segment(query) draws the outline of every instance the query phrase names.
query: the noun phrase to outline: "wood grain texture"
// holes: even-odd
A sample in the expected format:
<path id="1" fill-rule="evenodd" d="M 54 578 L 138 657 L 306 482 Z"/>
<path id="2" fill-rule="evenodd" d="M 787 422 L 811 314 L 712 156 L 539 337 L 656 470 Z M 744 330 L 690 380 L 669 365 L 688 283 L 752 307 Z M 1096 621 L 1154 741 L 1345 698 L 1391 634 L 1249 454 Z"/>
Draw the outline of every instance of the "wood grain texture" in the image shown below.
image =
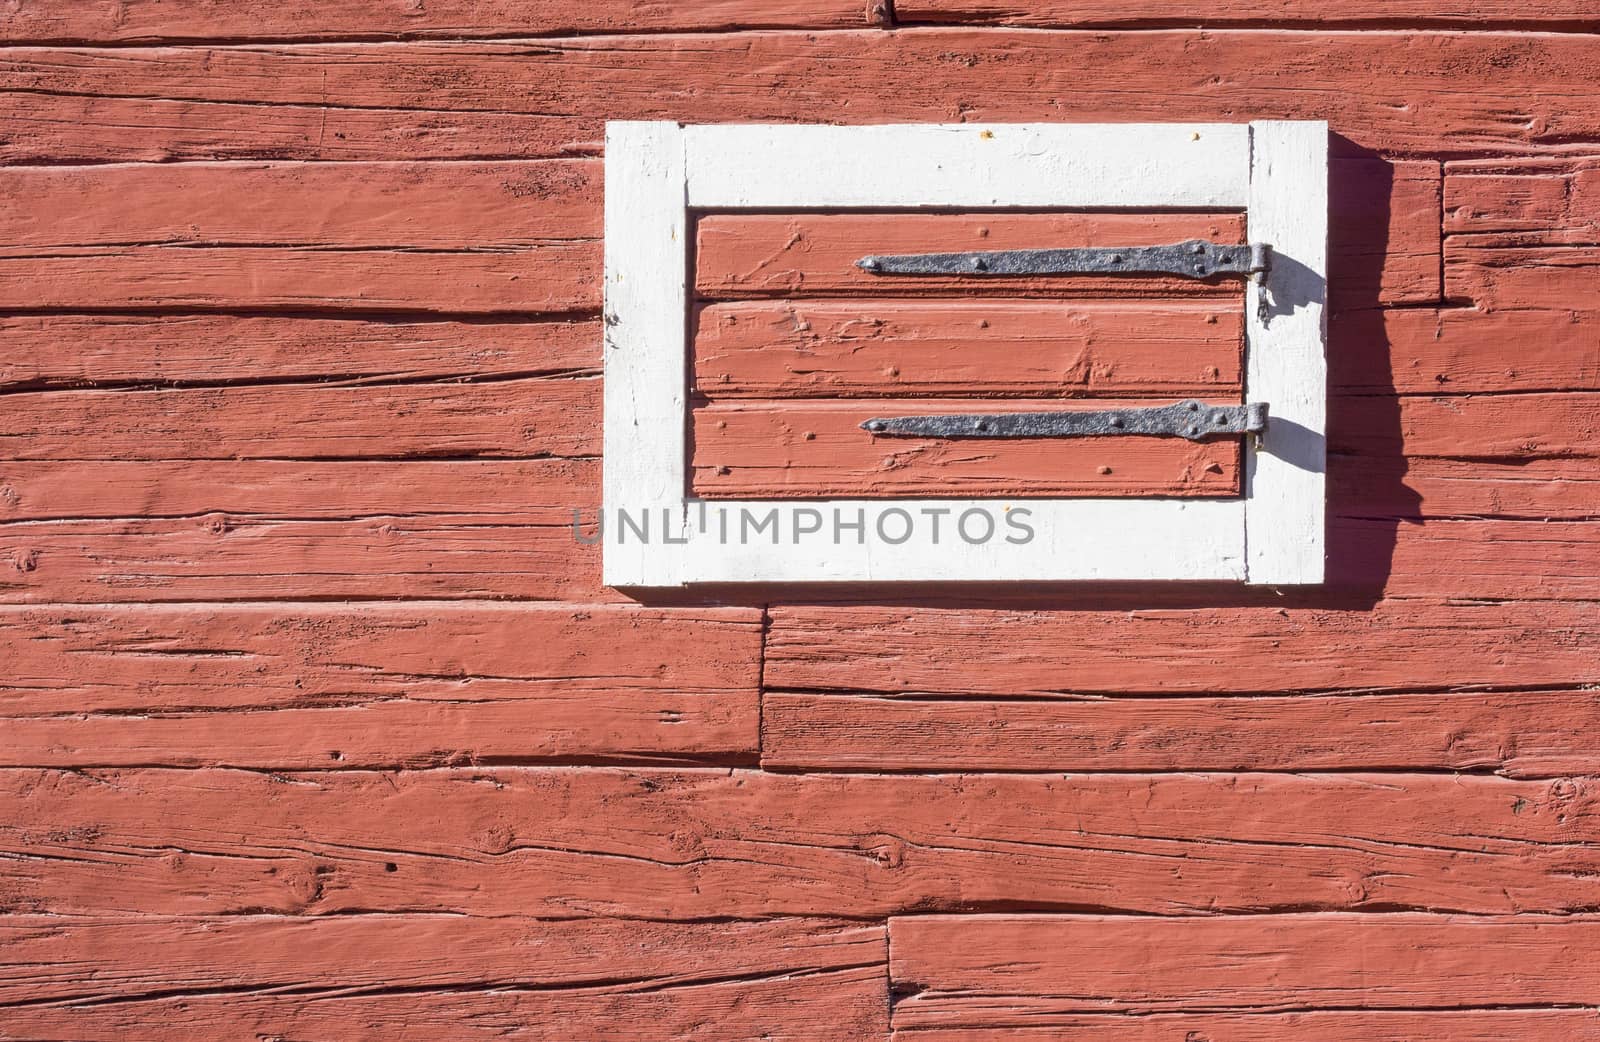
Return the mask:
<path id="1" fill-rule="evenodd" d="M 1446 0 L 1358 0 L 1333 6 L 1301 0 L 1227 0 L 1209 5 L 1202 11 L 1180 0 L 1145 0 L 1131 5 L 1098 0 L 896 0 L 896 15 L 904 22 L 922 23 L 983 24 L 1043 27 L 1162 25 L 1298 24 L 1309 28 L 1328 28 L 1351 24 L 1492 26 L 1497 24 L 1567 28 L 1599 25 L 1592 8 L 1577 0 L 1542 0 L 1536 5 L 1518 4 L 1509 0 L 1463 3 Z"/>
<path id="2" fill-rule="evenodd" d="M 1600 681 L 1600 665 L 1590 652 L 1600 629 L 1591 602 L 1455 603 L 1405 600 L 1356 609 L 1277 607 L 1215 607 L 1199 612 L 1178 609 L 1048 611 L 826 606 L 774 606 L 763 679 L 772 689 L 1025 696 L 1089 693 L 1184 692 L 1199 694 L 1353 690 L 1393 691 L 1478 685 L 1563 686 Z"/>
<path id="3" fill-rule="evenodd" d="M 762 765 L 779 769 L 886 771 L 1156 771 L 1489 770 L 1520 778 L 1592 773 L 1599 762 L 1583 737 L 1600 725 L 1600 697 L 1590 690 L 1530 692 L 1342 696 L 1138 698 L 1047 701 L 930 700 L 767 692 L 762 705 Z"/>
<path id="4" fill-rule="evenodd" d="M 228 764 L 294 768 L 520 761 L 749 759 L 756 752 L 759 612 L 737 609 L 642 609 L 618 606 L 421 605 L 207 605 L 0 609 L 0 643 L 10 664 L 0 695 L 8 736 L 3 757 L 7 763 Z"/>
<path id="5" fill-rule="evenodd" d="M 61 314 L 3 317 L 0 324 L 7 351 L 0 359 L 0 390 L 60 387 L 163 385 L 211 385 L 339 379 L 374 382 L 425 378 L 498 377 L 545 374 L 598 374 L 601 365 L 599 321 L 453 320 L 386 320 L 184 313 L 155 315 Z"/>
<path id="6" fill-rule="evenodd" d="M 1440 223 L 1442 176 L 1440 164 L 1432 161 L 1387 161 L 1376 159 L 1335 159 L 1328 165 L 1329 237 L 1328 295 L 1331 307 L 1370 307 L 1376 304 L 1435 302 L 1442 299 L 1441 266 L 1442 237 Z"/>
<path id="7" fill-rule="evenodd" d="M 1445 285 L 1450 298 L 1475 301 L 1480 307 L 1512 308 L 1547 307 L 1568 309 L 1582 307 L 1600 285 L 1600 161 L 1585 157 L 1556 162 L 1531 162 L 1527 166 L 1455 164 L 1446 183 L 1444 226 L 1446 232 Z"/>
<path id="8" fill-rule="evenodd" d="M 1218 496 L 1239 494 L 1242 451 L 1241 438 L 1228 436 L 1195 442 L 1179 438 L 1133 437 L 1070 439 L 946 439 L 889 437 L 860 430 L 860 424 L 871 417 L 982 411 L 1004 413 L 1053 408 L 1053 404 L 1012 398 L 981 403 L 949 400 L 897 400 L 893 402 L 790 402 L 742 401 L 716 402 L 693 410 L 692 493 L 708 498 L 845 496 L 849 498 L 972 495 Z M 1072 402 L 1067 409 L 1165 405 L 1171 401 Z"/>
<path id="9" fill-rule="evenodd" d="M 8 1035 L 108 1040 L 136 1037 L 203 1040 L 308 1037 L 424 1039 L 440 1037 L 566 1040 L 624 1033 L 702 1040 L 818 1038 L 846 1042 L 884 1035 L 888 1016 L 884 995 L 885 927 L 822 919 L 693 924 L 382 914 L 316 919 L 253 915 L 220 918 L 72 919 L 19 916 L 0 923 L 0 934 L 15 972 L 0 997 Z M 152 948 L 161 951 L 159 970 L 149 962 Z"/>
<path id="10" fill-rule="evenodd" d="M 1226 244 L 1245 241 L 1242 214 L 1099 213 L 1029 214 L 997 213 L 927 214 L 844 213 L 712 214 L 696 221 L 695 291 L 703 299 L 719 300 L 751 297 L 967 295 L 1077 297 L 1188 295 L 1229 298 L 1243 295 L 1239 276 L 1199 280 L 1160 275 L 1084 275 L 975 279 L 968 277 L 874 275 L 855 265 L 865 255 L 1091 246 L 1128 246 L 1162 244 L 1201 238 Z"/>
<path id="11" fill-rule="evenodd" d="M 106 48 L 17 48 L 0 55 L 0 77 L 8 86 L 0 111 L 17 130 L 0 150 L 4 161 L 37 160 L 521 158 L 597 151 L 605 119 L 682 119 L 695 122 L 810 121 L 836 116 L 859 122 L 1233 120 L 1242 118 L 1327 119 L 1339 128 L 1344 156 L 1368 149 L 1399 155 L 1528 153 L 1546 145 L 1600 137 L 1600 121 L 1588 106 L 1572 104 L 1600 84 L 1591 42 L 1580 34 L 1179 30 L 1107 32 L 917 29 L 898 32 L 790 32 L 548 39 L 525 43 L 408 43 L 376 48 L 360 45 L 181 46 L 148 50 L 145 63 Z"/>
<path id="12" fill-rule="evenodd" d="M 754 918 L 795 913 L 871 918 L 897 913 L 1096 909 L 1161 913 L 1422 908 L 1500 914 L 1594 909 L 1597 782 L 1585 777 L 1538 781 L 1442 774 L 787 775 L 743 770 L 630 770 L 590 767 L 272 774 L 227 770 L 0 771 L 0 894 L 11 911 L 68 914 L 336 913 L 380 908 L 549 917 Z"/>
<path id="13" fill-rule="evenodd" d="M 39 602 L 114 602 L 346 597 L 369 598 L 499 597 L 610 600 L 617 596 L 600 586 L 600 547 L 591 543 L 599 500 L 599 462 L 590 460 L 134 461 L 50 461 L 0 461 L 0 576 L 0 600 Z"/>
<path id="14" fill-rule="evenodd" d="M 867 8 L 853 0 L 826 0 L 820 3 L 795 0 L 714 0 L 684 8 L 675 5 L 611 1 L 578 5 L 564 0 L 433 0 L 422 6 L 390 0 L 347 0 L 335 6 L 286 5 L 265 0 L 197 0 L 176 10 L 158 0 L 31 0 L 12 14 L 0 35 L 4 43 L 57 42 L 145 43 L 163 41 L 370 39 L 522 37 L 567 32 L 621 32 L 732 30 L 769 27 L 825 28 L 854 27 L 869 23 Z"/>
<path id="15" fill-rule="evenodd" d="M 340 386 L 315 384 L 111 391 L 75 390 L 7 395 L 7 424 L 0 432 L 0 459 L 176 460 L 594 456 L 599 454 L 601 413 L 599 378 L 534 378 L 484 382 L 416 383 Z"/>
<path id="16" fill-rule="evenodd" d="M 1330 383 L 1335 392 L 1381 395 L 1391 394 L 1474 393 L 1581 390 L 1600 390 L 1600 312 L 1585 309 L 1575 300 L 1570 308 L 1487 311 L 1470 308 L 1368 310 L 1333 314 L 1330 324 Z"/>
<path id="17" fill-rule="evenodd" d="M 1509 1038 L 1534 1038 L 1565 1042 L 1593 1042 L 1600 1037 L 1600 1016 L 1587 1009 L 1474 1009 L 1410 1011 L 1364 1010 L 1279 1013 L 1231 1013 L 1193 1012 L 1131 1016 L 1122 1013 L 1053 1015 L 1050 1027 L 969 1027 L 916 1025 L 894 1032 L 893 1042 L 1200 1042 L 1278 1042 L 1291 1037 L 1300 1042 L 1468 1042 L 1501 1042 Z"/>
<path id="18" fill-rule="evenodd" d="M 1369 396 L 1334 397 L 1330 401 L 1329 450 L 1379 458 L 1437 458 L 1517 461 L 1560 458 L 1591 459 L 1600 454 L 1600 395 L 1589 393 L 1530 393 L 1501 395 Z"/>
<path id="19" fill-rule="evenodd" d="M 1243 319 L 1239 309 L 1192 302 L 824 301 L 718 303 L 697 309 L 694 320 L 694 389 L 708 398 L 984 397 L 993 395 L 1087 397 L 1223 396 L 1240 392 Z"/>
<path id="20" fill-rule="evenodd" d="M 172 168 L 144 165 L 11 169 L 0 174 L 0 239 L 0 306 L 16 308 L 368 308 L 459 312 L 574 311 L 599 307 L 600 166 L 591 160 L 535 163 L 375 163 L 349 168 L 328 164 L 187 164 Z"/>
<path id="21" fill-rule="evenodd" d="M 897 986 L 912 993 L 895 1005 L 895 1026 L 1049 1026 L 1057 1015 L 1104 1012 L 1151 1013 L 1196 1008 L 1261 1011 L 1339 1008 L 1394 1009 L 1592 1004 L 1600 981 L 1587 954 L 1600 945 L 1600 922 L 1593 918 L 1492 918 L 1416 915 L 1312 915 L 1160 919 L 1020 916 L 983 918 L 915 917 L 891 921 L 891 973 Z"/>
<path id="22" fill-rule="evenodd" d="M 1600 517 L 1600 476 L 1590 461 L 1579 458 L 1557 459 L 1460 460 L 1425 458 L 1410 460 L 1399 458 L 1377 459 L 1337 455 L 1329 458 L 1330 504 L 1350 516 L 1407 519 L 1430 517 L 1499 517 L 1529 519 L 1592 519 Z"/>

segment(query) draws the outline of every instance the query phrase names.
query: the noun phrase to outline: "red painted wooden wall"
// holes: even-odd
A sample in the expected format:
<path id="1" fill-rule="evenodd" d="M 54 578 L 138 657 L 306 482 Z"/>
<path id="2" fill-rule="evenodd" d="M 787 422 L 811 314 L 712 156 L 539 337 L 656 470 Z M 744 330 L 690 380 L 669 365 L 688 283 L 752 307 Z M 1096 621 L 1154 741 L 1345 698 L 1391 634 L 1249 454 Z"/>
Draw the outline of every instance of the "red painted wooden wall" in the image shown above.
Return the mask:
<path id="1" fill-rule="evenodd" d="M 0 3 L 0 1015 L 2 1039 L 455 1039 L 984 1042 L 1451 1042 L 1600 1039 L 1600 17 L 1580 0 L 1130 0 L 722 0 L 679 4 L 560 0 L 9 0 Z M 573 543 L 570 512 L 599 501 L 602 125 L 620 117 L 716 121 L 1330 120 L 1333 127 L 1329 584 L 1324 589 L 1164 588 L 768 591 L 639 603 L 600 585 L 598 548 Z M 742 378 L 769 389 L 786 378 L 746 357 Z M 710 345 L 734 353 L 751 345 L 713 323 Z"/>

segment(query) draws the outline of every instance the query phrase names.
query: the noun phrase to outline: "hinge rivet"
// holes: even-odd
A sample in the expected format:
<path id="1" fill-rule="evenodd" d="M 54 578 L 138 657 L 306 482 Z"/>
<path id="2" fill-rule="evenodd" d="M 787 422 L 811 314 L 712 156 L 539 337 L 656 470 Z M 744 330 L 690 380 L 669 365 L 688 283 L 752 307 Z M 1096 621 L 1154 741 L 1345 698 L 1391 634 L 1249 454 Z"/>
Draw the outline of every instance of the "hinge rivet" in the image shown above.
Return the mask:
<path id="1" fill-rule="evenodd" d="M 975 270 L 982 271 L 987 270 L 988 266 L 987 261 L 981 257 L 974 257 L 972 260 L 972 266 Z"/>

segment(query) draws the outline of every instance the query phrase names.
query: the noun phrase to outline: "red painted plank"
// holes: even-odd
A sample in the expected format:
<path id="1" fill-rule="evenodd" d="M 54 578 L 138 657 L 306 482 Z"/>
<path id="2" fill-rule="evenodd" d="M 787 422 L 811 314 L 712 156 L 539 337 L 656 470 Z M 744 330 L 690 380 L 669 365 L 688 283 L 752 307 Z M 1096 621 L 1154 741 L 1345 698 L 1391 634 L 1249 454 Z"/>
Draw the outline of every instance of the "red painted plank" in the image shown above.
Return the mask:
<path id="1" fill-rule="evenodd" d="M 51 247 L 142 245 L 223 246 L 346 246 L 447 251 L 497 249 L 600 237 L 603 163 L 591 159 L 526 162 L 378 162 L 349 165 L 286 162 L 10 168 L 0 171 L 0 236 L 8 246 Z"/>
<path id="2" fill-rule="evenodd" d="M 1379 457 L 1525 460 L 1568 457 L 1590 459 L 1600 456 L 1600 395 L 1585 393 L 1533 393 L 1508 395 L 1405 397 L 1367 396 L 1335 397 L 1330 402 L 1329 445 L 1332 451 Z"/>
<path id="3" fill-rule="evenodd" d="M 0 220 L 0 307 L 368 307 L 452 312 L 575 311 L 598 306 L 600 167 L 594 160 L 534 163 L 369 163 L 352 168 L 314 163 L 154 166 L 47 166 L 0 172 L 0 191 L 15 202 Z"/>
<path id="4" fill-rule="evenodd" d="M 391 773 L 340 771 L 277 776 L 257 771 L 196 770 L 0 771 L 0 886 L 13 910 L 70 914 L 332 913 L 401 907 L 412 911 L 555 917 L 596 915 L 688 919 L 806 914 L 875 917 L 902 912 L 1101 909 L 1177 914 L 1236 910 L 1425 908 L 1502 914 L 1523 911 L 1569 912 L 1593 907 L 1593 873 L 1600 871 L 1595 778 L 1531 781 L 1449 774 L 788 775 L 759 772 L 477 767 Z"/>
<path id="5" fill-rule="evenodd" d="M 1358 517 L 1502 517 L 1532 519 L 1589 519 L 1600 517 L 1600 477 L 1590 459 L 1478 460 L 1375 458 L 1335 455 L 1329 457 L 1329 503 L 1335 511 Z"/>
<path id="6" fill-rule="evenodd" d="M 864 122 L 952 120 L 1151 121 L 1263 118 L 1328 119 L 1349 155 L 1360 149 L 1419 155 L 1522 152 L 1600 135 L 1600 117 L 1585 101 L 1600 84 L 1590 41 L 1586 35 L 1473 32 L 1298 32 L 1267 29 L 1068 32 L 919 29 L 901 32 L 793 32 L 546 39 L 531 43 L 408 43 L 389 46 L 325 45 L 198 46 L 151 49 L 136 63 L 114 48 L 19 48 L 0 55 L 0 75 L 11 87 L 0 108 L 14 132 L 0 152 L 3 161 L 109 159 L 529 157 L 598 149 L 604 120 L 663 118 L 702 122 L 843 119 Z"/>
<path id="7" fill-rule="evenodd" d="M 1207 610 L 1102 610 L 1050 611 L 776 605 L 765 654 L 764 683 L 774 689 L 1050 696 L 1063 693 L 1189 692 L 1194 693 L 1433 689 L 1474 685 L 1561 686 L 1600 682 L 1600 661 L 1591 653 L 1600 629 L 1592 604 L 1553 602 L 1455 603 L 1408 600 L 1350 609 L 1279 606 L 1211 607 Z"/>
<path id="8" fill-rule="evenodd" d="M 256 1040 L 263 1038 L 507 1039 L 570 1042 L 572 1038 L 661 1037 L 719 1042 L 756 1038 L 797 1039 L 796 1025 L 805 1024 L 804 1037 L 849 1042 L 883 1036 L 887 1028 L 885 927 L 821 919 L 697 924 L 373 914 L 315 920 L 256 915 L 213 918 L 77 919 L 11 916 L 0 930 L 14 972 L 3 991 L 8 1035 L 86 1039 Z"/>
<path id="9" fill-rule="evenodd" d="M 1523 168 L 1489 169 L 1466 164 L 1453 165 L 1447 181 L 1445 275 L 1447 294 L 1453 298 L 1474 300 L 1481 306 L 1509 308 L 1551 307 L 1556 309 L 1582 307 L 1600 285 L 1600 165 L 1588 157 L 1559 163 L 1533 163 Z"/>
<path id="10" fill-rule="evenodd" d="M 379 40 L 429 38 L 459 39 L 581 32 L 639 33 L 657 31 L 709 31 L 781 27 L 812 28 L 853 28 L 869 23 L 867 8 L 854 0 L 706 0 L 688 7 L 615 0 L 583 4 L 562 0 L 433 0 L 422 6 L 388 0 L 345 0 L 337 5 L 297 6 L 261 0 L 191 0 L 178 10 L 147 0 L 32 0 L 18 9 L 0 31 L 0 40 L 11 43 L 76 41 L 134 43 L 165 41 L 362 39 Z"/>
<path id="11" fill-rule="evenodd" d="M 572 533 L 577 501 L 485 514 L 380 514 L 344 520 L 280 520 L 215 513 L 170 519 L 68 520 L 0 527 L 0 603 L 81 603 L 323 598 L 610 600 L 619 596 L 601 584 L 599 545 L 584 545 Z M 598 485 L 584 491 L 583 525 L 593 525 Z"/>
<path id="12" fill-rule="evenodd" d="M 351 318 L 267 317 L 207 314 L 147 315 L 56 314 L 0 318 L 0 335 L 7 347 L 0 361 L 0 388 L 109 384 L 224 383 L 308 378 L 411 379 L 422 377 L 497 376 L 599 371 L 601 334 L 598 321 L 373 321 Z"/>
<path id="13" fill-rule="evenodd" d="M 1341 696 L 1134 698 L 1053 701 L 927 700 L 769 692 L 762 699 L 762 764 L 768 768 L 880 771 L 1154 771 L 1491 770 L 1521 778 L 1595 772 L 1600 760 L 1585 737 L 1600 727 L 1600 696 L 1590 690 L 1539 692 Z"/>
<path id="14" fill-rule="evenodd" d="M 246 520 L 358 521 L 372 516 L 462 518 L 496 514 L 527 524 L 571 524 L 571 509 L 582 508 L 584 521 L 592 521 L 600 486 L 600 466 L 597 460 L 415 460 L 293 461 L 269 460 L 0 461 L 0 521 L 154 518 L 191 518 L 202 514 Z"/>
<path id="15" fill-rule="evenodd" d="M 749 760 L 757 743 L 758 612 L 732 609 L 642 609 L 612 605 L 498 606 L 424 603 L 411 605 L 210 605 L 0 609 L 0 644 L 10 665 L 0 691 L 0 710 L 8 736 L 0 760 L 9 764 L 231 764 L 290 769 L 510 761 Z"/>
<path id="16" fill-rule="evenodd" d="M 913 992 L 894 1007 L 895 1026 L 1049 1026 L 1058 1015 L 1103 1012 L 1146 1013 L 1190 1009 L 1261 1011 L 1332 1008 L 1395 1009 L 1593 1004 L 1600 991 L 1600 971 L 1591 955 L 1600 949 L 1600 918 L 1482 918 L 1404 914 L 1378 916 L 1314 915 L 1171 918 L 1111 918 L 1080 916 L 911 917 L 890 922 L 891 974 L 898 988 Z"/>
<path id="17" fill-rule="evenodd" d="M 1329 234 L 1328 299 L 1332 307 L 1369 307 L 1377 303 L 1427 303 L 1442 299 L 1440 205 L 1442 173 L 1435 161 L 1387 161 L 1376 159 L 1335 159 L 1329 165 Z"/>
<path id="18" fill-rule="evenodd" d="M 975 403 L 952 400 L 896 400 L 892 402 L 716 402 L 693 410 L 692 493 L 709 498 L 775 496 L 903 497 L 913 495 L 1147 495 L 1196 496 L 1238 495 L 1242 448 L 1239 436 L 1192 442 L 1178 438 L 1005 439 L 979 440 L 891 437 L 862 431 L 859 425 L 870 417 L 972 412 Z M 1019 412 L 1053 407 L 1051 403 L 1006 398 L 982 403 L 985 412 Z M 1104 408 L 1108 402 L 1071 402 L 1067 408 Z M 1111 405 L 1147 406 L 1171 403 L 1119 400 Z"/>
<path id="19" fill-rule="evenodd" d="M 335 308 L 480 313 L 585 311 L 599 308 L 600 251 L 597 243 L 563 243 L 480 253 L 465 250 L 453 256 L 403 250 L 218 247 L 193 248 L 160 246 L 0 248 L 0 306 L 8 309 L 173 308 L 216 309 L 241 308 L 286 309 Z"/>
<path id="20" fill-rule="evenodd" d="M 756 296 L 989 294 L 999 296 L 1149 296 L 1165 294 L 1242 297 L 1242 281 L 1237 277 L 1219 277 L 1204 281 L 1167 276 L 1071 276 L 1024 278 L 898 277 L 871 274 L 855 265 L 865 255 L 1086 246 L 1127 246 L 1171 243 L 1198 238 L 1233 244 L 1244 241 L 1243 217 L 1235 214 L 1180 214 L 1146 212 L 1035 214 L 993 213 L 933 214 L 816 213 L 702 216 L 696 223 L 695 289 L 702 298 L 729 299 Z"/>
<path id="21" fill-rule="evenodd" d="M 1226 395 L 1240 392 L 1243 310 L 1193 302 L 1068 303 L 1001 301 L 921 302 L 867 300 L 856 302 L 826 301 L 743 302 L 711 305 L 697 310 L 694 328 L 694 379 L 697 392 L 713 398 L 814 398 L 998 395 L 1079 397 Z"/>
<path id="22" fill-rule="evenodd" d="M 1336 392 L 1376 394 L 1474 393 L 1508 391 L 1600 390 L 1600 311 L 1572 309 L 1485 311 L 1470 308 L 1370 310 L 1335 314 L 1330 323 L 1330 383 Z"/>
<path id="23" fill-rule="evenodd" d="M 269 458 L 317 459 L 464 456 L 518 457 L 598 455 L 601 397 L 598 377 L 575 379 L 521 379 L 495 382 L 332 386 L 314 384 L 127 391 L 57 391 L 8 395 L 5 430 L 0 430 L 0 459 L 224 459 Z"/>
<path id="24" fill-rule="evenodd" d="M 1588 1009 L 1471 1009 L 1411 1011 L 1322 1011 L 1283 1013 L 1227 1013 L 1193 1012 L 1131 1016 L 1123 1014 L 1064 1014 L 1051 1017 L 1051 1027 L 929 1027 L 921 1025 L 894 1033 L 893 1042 L 1203 1042 L 1280 1042 L 1291 1038 L 1299 1042 L 1504 1042 L 1508 1039 L 1538 1039 L 1565 1042 L 1600 1042 L 1600 1016 Z"/>
<path id="25" fill-rule="evenodd" d="M 525 163 L 378 163 L 349 167 L 324 164 L 201 164 L 177 166 L 43 167 L 0 171 L 0 241 L 0 306 L 19 308 L 191 307 L 362 307 L 469 312 L 581 310 L 598 306 L 600 164 L 590 161 Z"/>
<path id="26" fill-rule="evenodd" d="M 1037 27 L 1113 26 L 1203 24 L 1210 26 L 1295 24 L 1311 28 L 1367 23 L 1386 25 L 1539 26 L 1558 28 L 1599 25 L 1592 7 L 1580 0 L 1543 0 L 1537 5 L 1518 4 L 1512 0 L 1479 0 L 1470 4 L 1441 0 L 1357 0 L 1332 6 L 1305 0 L 1225 0 L 1207 5 L 1203 13 L 1181 0 L 1142 0 L 1134 5 L 1107 0 L 896 0 L 895 11 L 901 22 L 924 23 L 992 24 Z"/>
<path id="27" fill-rule="evenodd" d="M 1600 159 L 1582 155 L 1569 157 L 1544 157 L 1450 162 L 1446 167 L 1444 230 L 1450 234 L 1496 233 L 1530 233 L 1536 240 L 1590 242 L 1600 224 Z"/>
<path id="28" fill-rule="evenodd" d="M 1420 524 L 1368 518 L 1334 518 L 1329 524 L 1329 587 L 1380 591 L 1386 596 L 1593 600 L 1600 589 L 1600 521 L 1547 522 L 1520 520 L 1429 520 Z"/>

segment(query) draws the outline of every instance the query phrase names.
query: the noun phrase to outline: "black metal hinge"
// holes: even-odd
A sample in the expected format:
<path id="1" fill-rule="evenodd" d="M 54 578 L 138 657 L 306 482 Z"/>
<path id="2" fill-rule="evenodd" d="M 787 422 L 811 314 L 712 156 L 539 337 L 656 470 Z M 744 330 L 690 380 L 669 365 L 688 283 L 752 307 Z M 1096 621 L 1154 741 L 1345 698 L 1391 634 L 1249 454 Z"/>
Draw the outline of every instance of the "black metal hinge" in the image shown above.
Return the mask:
<path id="1" fill-rule="evenodd" d="M 1195 441 L 1214 435 L 1264 432 L 1268 421 L 1267 403 L 1216 406 L 1190 399 L 1165 406 L 1119 409 L 979 414 L 953 414 L 871 418 L 859 425 L 873 434 L 946 438 L 1058 438 L 1131 435 L 1181 437 Z"/>
<path id="2" fill-rule="evenodd" d="M 1121 247 L 1089 247 L 867 256 L 855 262 L 859 268 L 876 275 L 921 275 L 1012 276 L 1081 274 L 1169 274 L 1201 280 L 1226 273 L 1263 277 L 1270 265 L 1271 247 L 1261 243 L 1226 245 L 1197 239 L 1169 245 Z"/>

